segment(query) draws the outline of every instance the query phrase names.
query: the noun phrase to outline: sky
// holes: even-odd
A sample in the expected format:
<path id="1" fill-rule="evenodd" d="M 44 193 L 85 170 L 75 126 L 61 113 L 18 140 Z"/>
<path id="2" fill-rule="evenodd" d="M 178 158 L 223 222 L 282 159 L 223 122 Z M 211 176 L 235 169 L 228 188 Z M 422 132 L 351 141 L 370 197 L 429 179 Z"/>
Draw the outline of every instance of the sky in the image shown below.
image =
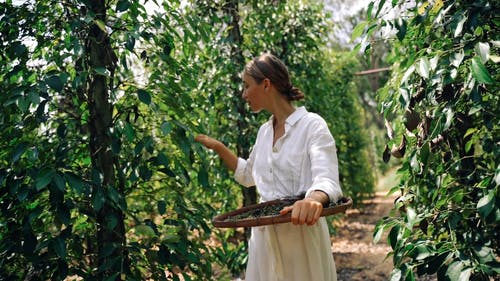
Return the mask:
<path id="1" fill-rule="evenodd" d="M 334 28 L 333 33 L 330 37 L 332 41 L 336 41 L 334 43 L 338 44 L 342 46 L 352 48 L 355 44 L 351 42 L 351 34 L 354 27 L 348 20 L 351 16 L 358 14 L 361 10 L 365 8 L 370 1 L 366 0 L 324 0 L 325 10 L 331 13 L 334 23 Z"/>

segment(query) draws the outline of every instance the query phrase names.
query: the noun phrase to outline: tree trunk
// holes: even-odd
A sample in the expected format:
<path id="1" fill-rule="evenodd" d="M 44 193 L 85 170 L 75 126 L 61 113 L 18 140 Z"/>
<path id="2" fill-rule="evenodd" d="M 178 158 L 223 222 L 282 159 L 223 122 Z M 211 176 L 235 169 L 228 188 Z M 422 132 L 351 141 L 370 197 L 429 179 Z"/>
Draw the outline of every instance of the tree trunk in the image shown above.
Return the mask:
<path id="1" fill-rule="evenodd" d="M 238 4 L 238 0 L 228 0 L 224 6 L 224 10 L 225 14 L 230 16 L 231 20 L 230 25 L 231 28 L 228 37 L 230 43 L 231 41 L 231 58 L 235 65 L 239 66 L 242 70 L 245 64 L 241 48 L 243 41 L 240 30 L 239 23 L 240 20 Z M 237 144 L 237 155 L 246 159 L 249 155 L 249 149 L 252 145 L 246 136 L 245 132 L 248 131 L 249 125 L 243 117 L 248 113 L 245 107 L 244 99 L 240 98 L 241 94 L 237 88 L 235 88 L 233 97 L 239 97 L 233 99 L 239 116 L 237 120 L 237 125 L 238 129 L 241 133 L 238 135 Z M 243 187 L 242 191 L 244 199 L 243 205 L 245 206 L 257 203 L 257 197 L 256 188 L 254 187 L 247 188 Z M 240 72 L 233 72 L 231 79 L 234 86 L 241 82 Z M 248 239 L 249 235 L 249 228 L 246 232 Z"/>
<path id="2" fill-rule="evenodd" d="M 95 22 L 90 28 L 86 44 L 89 73 L 87 98 L 90 115 L 89 122 L 89 130 L 90 134 L 89 145 L 92 162 L 92 177 L 93 181 L 92 188 L 93 207 L 96 213 L 97 225 L 97 279 L 102 280 L 110 277 L 114 280 L 120 280 L 121 274 L 126 271 L 124 264 L 126 259 L 125 244 L 124 214 L 117 204 L 110 200 L 110 191 L 116 187 L 116 182 L 111 147 L 112 107 L 109 98 L 109 89 L 116 65 L 116 58 L 107 33 L 103 26 L 99 26 L 96 22 L 106 23 L 106 8 L 104 0 L 90 1 L 88 7 L 95 16 Z M 110 73 L 109 78 L 101 73 L 105 69 Z M 118 190 L 119 196 L 123 196 L 123 190 Z"/>

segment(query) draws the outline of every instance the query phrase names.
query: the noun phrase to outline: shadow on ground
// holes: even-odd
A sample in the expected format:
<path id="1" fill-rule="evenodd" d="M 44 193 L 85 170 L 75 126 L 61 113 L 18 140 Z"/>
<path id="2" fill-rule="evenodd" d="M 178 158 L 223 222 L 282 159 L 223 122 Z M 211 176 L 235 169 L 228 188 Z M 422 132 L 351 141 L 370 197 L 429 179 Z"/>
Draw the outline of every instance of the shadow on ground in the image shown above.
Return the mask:
<path id="1" fill-rule="evenodd" d="M 347 211 L 343 219 L 335 222 L 337 233 L 331 237 L 332 241 L 332 250 L 336 264 L 337 269 L 338 281 L 385 281 L 390 280 L 390 276 L 393 266 L 391 257 L 385 258 L 391 249 L 386 242 L 386 232 L 378 244 L 373 244 L 373 232 L 377 222 L 385 216 L 389 215 L 392 208 L 395 196 L 386 196 L 386 192 L 377 192 L 373 198 L 364 202 L 364 208 L 360 209 L 351 209 Z M 431 276 L 425 276 L 415 279 L 419 281 L 433 281 L 438 279 Z"/>

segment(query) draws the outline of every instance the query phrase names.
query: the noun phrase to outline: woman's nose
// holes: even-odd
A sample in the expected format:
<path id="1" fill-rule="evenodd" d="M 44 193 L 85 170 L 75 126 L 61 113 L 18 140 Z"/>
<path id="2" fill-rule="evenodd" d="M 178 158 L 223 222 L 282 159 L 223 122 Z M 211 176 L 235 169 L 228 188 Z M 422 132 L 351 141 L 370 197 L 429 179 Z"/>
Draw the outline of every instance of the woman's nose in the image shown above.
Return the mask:
<path id="1" fill-rule="evenodd" d="M 246 97 L 246 90 L 244 89 L 241 94 L 242 98 L 245 99 Z"/>

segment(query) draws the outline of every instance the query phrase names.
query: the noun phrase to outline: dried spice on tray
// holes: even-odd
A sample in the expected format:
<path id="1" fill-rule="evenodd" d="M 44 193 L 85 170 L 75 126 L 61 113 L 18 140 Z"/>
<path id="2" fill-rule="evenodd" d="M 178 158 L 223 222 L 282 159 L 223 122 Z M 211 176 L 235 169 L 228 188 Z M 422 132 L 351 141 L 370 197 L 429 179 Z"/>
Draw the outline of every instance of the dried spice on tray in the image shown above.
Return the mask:
<path id="1" fill-rule="evenodd" d="M 273 224 L 291 222 L 291 212 L 284 215 L 280 215 L 280 210 L 287 206 L 293 205 L 294 202 L 303 198 L 305 196 L 301 195 L 302 196 L 291 197 L 270 201 L 240 208 L 234 211 L 216 216 L 212 221 L 215 227 L 248 227 Z M 343 212 L 352 205 L 352 200 L 349 198 L 341 198 L 338 202 L 328 204 L 330 205 L 324 207 L 321 217 Z"/>

